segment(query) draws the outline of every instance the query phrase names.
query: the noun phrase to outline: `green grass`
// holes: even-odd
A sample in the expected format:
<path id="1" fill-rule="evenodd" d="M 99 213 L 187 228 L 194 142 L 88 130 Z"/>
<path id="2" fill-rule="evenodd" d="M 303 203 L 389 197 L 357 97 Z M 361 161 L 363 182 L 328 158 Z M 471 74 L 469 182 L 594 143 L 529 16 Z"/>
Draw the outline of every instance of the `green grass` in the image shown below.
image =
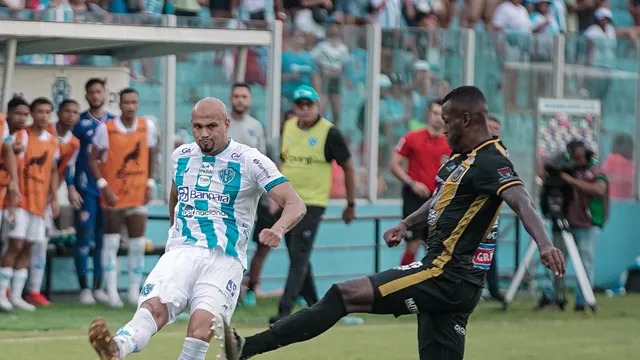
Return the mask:
<path id="1" fill-rule="evenodd" d="M 640 296 L 627 296 L 613 299 L 598 297 L 599 312 L 595 315 L 576 314 L 572 312 L 547 311 L 536 313 L 532 311 L 533 300 L 518 300 L 506 313 L 492 303 L 482 303 L 472 317 L 467 330 L 467 351 L 465 359 L 475 360 L 514 359 L 536 359 L 565 360 L 573 358 L 582 360 L 623 359 L 637 358 L 637 337 L 640 332 Z M 41 309 L 34 313 L 15 312 L 11 314 L 0 314 L 0 359 L 25 360 L 43 360 L 96 359 L 95 354 L 88 344 L 85 335 L 88 324 L 94 316 L 103 316 L 115 328 L 129 320 L 134 308 L 112 310 L 101 306 L 87 307 L 57 305 L 48 309 Z M 337 326 L 316 339 L 255 358 L 276 360 L 391 359 L 404 360 L 417 358 L 416 326 L 413 315 L 396 319 L 389 316 L 376 316 L 366 315 L 364 326 Z M 186 321 L 179 321 L 158 333 L 142 353 L 133 355 L 130 359 L 149 360 L 177 359 L 185 333 Z M 258 308 L 238 308 L 232 320 L 242 334 L 249 334 L 264 329 L 266 320 L 276 309 L 275 301 L 263 301 Z M 216 359 L 215 346 L 206 359 Z"/>

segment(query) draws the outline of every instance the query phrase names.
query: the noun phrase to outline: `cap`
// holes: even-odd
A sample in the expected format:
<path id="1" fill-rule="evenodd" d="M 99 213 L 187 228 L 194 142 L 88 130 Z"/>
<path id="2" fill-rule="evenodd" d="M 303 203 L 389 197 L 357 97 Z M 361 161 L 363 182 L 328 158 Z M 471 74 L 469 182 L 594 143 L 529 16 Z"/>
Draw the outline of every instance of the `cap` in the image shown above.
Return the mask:
<path id="1" fill-rule="evenodd" d="M 597 20 L 600 21 L 606 18 L 607 18 L 610 20 L 612 20 L 612 13 L 610 9 L 602 7 L 601 7 L 596 10 L 594 15 Z"/>
<path id="2" fill-rule="evenodd" d="M 382 89 L 387 89 L 391 87 L 392 85 L 391 81 L 387 75 L 383 74 L 379 74 L 378 76 L 379 88 Z"/>
<path id="3" fill-rule="evenodd" d="M 418 60 L 413 63 L 413 70 L 418 71 L 422 70 L 423 71 L 429 71 L 431 70 L 431 66 L 430 65 L 427 61 L 423 60 Z"/>
<path id="4" fill-rule="evenodd" d="M 318 101 L 319 99 L 318 93 L 316 91 L 313 87 L 306 85 L 302 85 L 300 86 L 294 90 L 292 98 L 294 102 L 295 102 L 299 100 L 305 100 Z"/>

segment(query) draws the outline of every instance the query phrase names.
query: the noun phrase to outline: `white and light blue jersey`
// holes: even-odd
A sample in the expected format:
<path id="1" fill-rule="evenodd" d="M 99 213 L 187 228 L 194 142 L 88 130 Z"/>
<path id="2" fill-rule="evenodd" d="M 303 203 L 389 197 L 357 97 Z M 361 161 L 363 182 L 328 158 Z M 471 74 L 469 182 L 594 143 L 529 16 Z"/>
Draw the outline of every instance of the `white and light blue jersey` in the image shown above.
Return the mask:
<path id="1" fill-rule="evenodd" d="M 230 140 L 226 149 L 216 156 L 203 155 L 197 143 L 186 144 L 177 148 L 172 154 L 173 168 L 173 179 L 179 196 L 175 210 L 174 224 L 169 231 L 169 237 L 166 247 L 166 251 L 182 246 L 198 246 L 212 249 L 219 246 L 228 255 L 238 258 L 246 269 L 247 265 L 246 256 L 247 245 L 254 223 L 258 201 L 261 195 L 287 180 L 280 172 L 271 160 L 254 148 Z"/>

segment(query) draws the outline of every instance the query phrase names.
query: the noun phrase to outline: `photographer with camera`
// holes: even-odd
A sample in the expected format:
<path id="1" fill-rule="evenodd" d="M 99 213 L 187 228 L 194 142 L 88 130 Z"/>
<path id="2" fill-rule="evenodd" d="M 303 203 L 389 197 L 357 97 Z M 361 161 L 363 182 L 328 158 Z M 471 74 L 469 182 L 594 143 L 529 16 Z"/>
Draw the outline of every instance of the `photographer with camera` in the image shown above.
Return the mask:
<path id="1" fill-rule="evenodd" d="M 567 231 L 571 233 L 574 239 L 590 284 L 593 285 L 595 248 L 600 234 L 600 229 L 606 220 L 608 213 L 608 185 L 606 176 L 599 167 L 593 151 L 587 148 L 584 142 L 577 140 L 573 140 L 566 145 L 566 151 L 555 156 L 545 164 L 545 177 L 541 192 L 541 206 L 543 213 L 553 224 L 553 239 L 554 245 L 566 253 L 565 245 L 562 235 L 562 231 Z M 541 309 L 551 306 L 557 306 L 564 310 L 566 303 L 564 280 L 555 281 L 554 288 L 557 298 L 554 299 L 554 291 L 549 287 L 543 294 L 536 308 Z M 575 311 L 585 311 L 585 300 L 581 288 L 577 285 L 576 294 Z"/>

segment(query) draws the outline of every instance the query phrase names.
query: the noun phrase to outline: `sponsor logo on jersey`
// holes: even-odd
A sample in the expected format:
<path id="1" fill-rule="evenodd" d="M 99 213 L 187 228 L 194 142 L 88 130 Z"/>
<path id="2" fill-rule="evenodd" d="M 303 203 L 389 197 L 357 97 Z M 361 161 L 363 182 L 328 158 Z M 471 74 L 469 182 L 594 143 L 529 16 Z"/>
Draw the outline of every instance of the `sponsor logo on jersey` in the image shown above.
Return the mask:
<path id="1" fill-rule="evenodd" d="M 234 296 L 237 289 L 237 285 L 232 281 L 234 280 L 230 280 L 227 282 L 226 289 L 226 290 L 230 295 L 232 297 Z"/>
<path id="2" fill-rule="evenodd" d="M 490 268 L 496 246 L 495 244 L 480 243 L 474 254 L 472 262 L 475 268 L 486 270 Z"/>
<path id="3" fill-rule="evenodd" d="M 209 209 L 201 210 L 197 209 L 193 206 L 189 205 L 186 205 L 183 210 L 182 215 L 184 218 L 207 217 L 227 217 L 226 213 L 218 209 Z"/>
<path id="4" fill-rule="evenodd" d="M 395 270 L 399 270 L 404 271 L 419 268 L 423 266 L 423 264 L 421 261 L 417 261 L 410 264 L 399 266 L 394 268 Z"/>
<path id="5" fill-rule="evenodd" d="M 253 163 L 261 170 L 261 175 L 262 173 L 265 177 L 269 178 L 271 177 L 268 171 L 264 166 L 259 159 L 253 159 Z"/>
<path id="6" fill-rule="evenodd" d="M 409 299 L 405 299 L 404 302 L 406 306 L 410 313 L 414 313 L 415 314 L 419 313 L 419 310 L 413 298 L 407 298 Z"/>
<path id="7" fill-rule="evenodd" d="M 191 148 L 190 148 L 186 147 L 188 148 L 184 148 L 181 150 L 181 154 L 190 154 L 191 152 Z"/>
<path id="8" fill-rule="evenodd" d="M 178 189 L 178 201 L 185 203 L 189 202 L 191 200 L 202 200 L 215 201 L 219 203 L 228 204 L 230 201 L 230 197 L 228 194 L 224 194 L 216 192 L 204 191 L 199 191 L 195 189 L 192 189 L 187 186 L 179 186 Z"/>

